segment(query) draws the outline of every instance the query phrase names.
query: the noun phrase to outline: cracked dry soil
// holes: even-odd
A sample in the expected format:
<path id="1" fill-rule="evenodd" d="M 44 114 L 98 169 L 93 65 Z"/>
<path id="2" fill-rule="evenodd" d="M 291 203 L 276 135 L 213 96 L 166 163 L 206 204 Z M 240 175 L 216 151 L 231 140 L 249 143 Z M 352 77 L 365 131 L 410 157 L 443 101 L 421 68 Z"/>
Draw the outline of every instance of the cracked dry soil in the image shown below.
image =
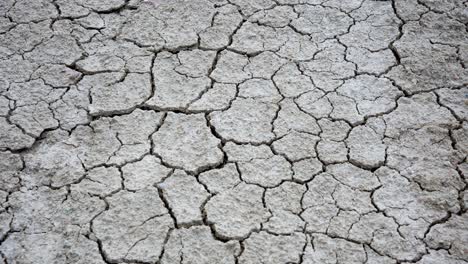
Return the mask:
<path id="1" fill-rule="evenodd" d="M 468 0 L 169 0 L 0 0 L 0 264 L 104 264 L 108 263 L 183 264 L 289 264 L 361 264 L 457 264 L 468 263 L 467 163 L 468 143 Z"/>

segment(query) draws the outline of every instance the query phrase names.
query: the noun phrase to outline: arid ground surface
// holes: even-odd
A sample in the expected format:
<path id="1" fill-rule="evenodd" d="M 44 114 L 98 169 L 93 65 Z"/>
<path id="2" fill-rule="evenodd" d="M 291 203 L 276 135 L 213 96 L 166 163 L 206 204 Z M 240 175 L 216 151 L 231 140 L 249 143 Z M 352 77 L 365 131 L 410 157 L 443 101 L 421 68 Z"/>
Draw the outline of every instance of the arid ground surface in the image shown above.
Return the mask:
<path id="1" fill-rule="evenodd" d="M 108 263 L 213 264 L 359 264 L 388 264 L 407 263 L 430 264 L 468 264 L 467 162 L 468 144 L 468 1 L 464 0 L 147 0 L 0 0 L 0 264 L 104 264 Z"/>

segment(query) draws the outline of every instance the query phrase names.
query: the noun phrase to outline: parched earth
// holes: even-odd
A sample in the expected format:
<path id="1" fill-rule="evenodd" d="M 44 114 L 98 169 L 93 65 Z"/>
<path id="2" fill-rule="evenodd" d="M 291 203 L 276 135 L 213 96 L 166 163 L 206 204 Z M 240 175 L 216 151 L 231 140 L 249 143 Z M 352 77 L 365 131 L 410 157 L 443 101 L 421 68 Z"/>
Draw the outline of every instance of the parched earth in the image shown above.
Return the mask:
<path id="1" fill-rule="evenodd" d="M 468 1 L 462 0 L 130 0 L 0 0 L 0 264 L 103 264 L 110 263 L 275 264 L 292 263 L 315 264 L 393 264 L 402 263 L 437 264 L 468 264 L 467 162 L 468 146 Z"/>

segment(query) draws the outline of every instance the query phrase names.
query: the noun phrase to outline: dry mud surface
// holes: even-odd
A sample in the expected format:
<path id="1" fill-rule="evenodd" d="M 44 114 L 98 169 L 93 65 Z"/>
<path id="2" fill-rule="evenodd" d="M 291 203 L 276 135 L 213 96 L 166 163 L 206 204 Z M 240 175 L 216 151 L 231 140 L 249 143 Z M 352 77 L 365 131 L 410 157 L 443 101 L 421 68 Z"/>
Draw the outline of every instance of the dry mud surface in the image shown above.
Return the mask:
<path id="1" fill-rule="evenodd" d="M 199 264 L 287 264 L 393 264 L 402 263 L 437 264 L 468 264 L 467 162 L 468 144 L 468 0 L 169 0 L 0 0 L 0 264 L 89 264 L 122 263 Z"/>

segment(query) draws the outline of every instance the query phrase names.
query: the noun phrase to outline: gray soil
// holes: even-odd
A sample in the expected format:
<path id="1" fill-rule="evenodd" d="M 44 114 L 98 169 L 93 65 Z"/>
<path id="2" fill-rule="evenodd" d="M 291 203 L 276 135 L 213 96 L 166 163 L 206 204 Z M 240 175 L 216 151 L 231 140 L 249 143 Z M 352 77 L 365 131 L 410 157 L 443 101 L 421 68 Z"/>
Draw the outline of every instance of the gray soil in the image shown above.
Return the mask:
<path id="1" fill-rule="evenodd" d="M 467 163 L 468 145 L 468 0 L 109 0 L 0 0 L 0 264 L 287 264 L 457 264 L 468 263 Z"/>

